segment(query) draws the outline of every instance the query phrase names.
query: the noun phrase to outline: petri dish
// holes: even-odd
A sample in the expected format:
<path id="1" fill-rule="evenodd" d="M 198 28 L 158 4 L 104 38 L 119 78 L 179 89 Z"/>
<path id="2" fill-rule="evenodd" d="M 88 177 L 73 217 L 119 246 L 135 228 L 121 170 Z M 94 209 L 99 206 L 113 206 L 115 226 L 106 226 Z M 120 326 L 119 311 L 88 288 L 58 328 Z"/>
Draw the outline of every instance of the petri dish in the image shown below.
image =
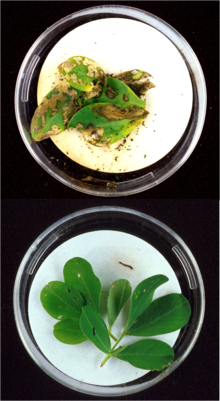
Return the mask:
<path id="1" fill-rule="evenodd" d="M 96 196 L 115 197 L 134 194 L 151 188 L 167 179 L 181 167 L 192 153 L 200 137 L 205 120 L 207 96 L 204 76 L 199 62 L 191 47 L 177 31 L 164 21 L 153 15 L 142 10 L 126 6 L 114 5 L 92 7 L 67 16 L 50 27 L 37 39 L 28 52 L 22 64 L 18 75 L 15 92 L 15 111 L 18 127 L 22 138 L 27 148 L 36 161 L 50 174 L 57 180 L 75 190 Z M 103 21 L 110 24 L 117 20 L 123 21 L 126 27 L 136 25 L 149 32 L 154 32 L 162 40 L 158 42 L 159 50 L 163 41 L 171 46 L 178 56 L 186 70 L 190 84 L 191 92 L 190 108 L 180 131 L 180 124 L 172 129 L 174 140 L 166 150 L 164 144 L 170 142 L 165 140 L 168 130 L 168 124 L 165 134 L 162 129 L 157 143 L 151 140 L 157 138 L 157 129 L 153 130 L 153 115 L 157 115 L 157 108 L 152 107 L 152 113 L 150 123 L 152 127 L 152 134 L 150 141 L 155 149 L 159 149 L 158 144 L 160 140 L 162 152 L 156 157 L 149 157 L 149 165 L 140 164 L 138 170 L 127 171 L 126 169 L 111 173 L 100 171 L 86 167 L 70 159 L 49 139 L 41 142 L 33 142 L 30 132 L 30 122 L 37 104 L 37 87 L 41 70 L 48 57 L 56 46 L 69 35 L 75 32 L 80 32 L 89 24 L 103 25 Z M 141 157 L 148 156 L 147 151 L 150 145 Z M 175 114 L 170 113 L 170 122 Z M 158 125 L 162 125 L 158 114 Z M 102 64 L 99 59 L 101 65 L 107 65 L 104 59 Z M 157 90 L 160 86 L 158 80 L 156 86 Z M 153 75 L 155 71 L 148 71 Z M 129 160 L 127 156 L 127 165 L 129 165 Z M 177 99 L 173 99 L 174 105 Z M 189 104 L 186 100 L 185 105 Z"/>
<path id="2" fill-rule="evenodd" d="M 205 307 L 205 296 L 203 282 L 199 268 L 189 248 L 177 234 L 161 222 L 148 215 L 126 208 L 105 206 L 82 210 L 67 216 L 58 221 L 42 233 L 34 242 L 28 250 L 23 259 L 17 273 L 14 289 L 14 308 L 15 318 L 19 334 L 26 349 L 36 364 L 49 376 L 63 385 L 80 392 L 98 396 L 121 396 L 139 392 L 159 383 L 180 366 L 192 349 L 199 335 L 203 322 Z M 170 366 L 159 372 L 153 371 L 140 371 L 132 367 L 125 368 L 124 362 L 118 361 L 124 365 L 115 365 L 125 376 L 119 374 L 107 380 L 103 369 L 103 377 L 87 374 L 82 359 L 73 352 L 69 365 L 74 365 L 74 356 L 78 362 L 75 373 L 61 363 L 58 359 L 52 359 L 54 345 L 50 354 L 49 345 L 53 340 L 52 330 L 44 341 L 39 337 L 44 337 L 44 330 L 41 335 L 38 324 L 39 319 L 35 316 L 35 312 L 44 312 L 43 308 L 36 306 L 32 300 L 37 298 L 38 289 L 48 283 L 44 280 L 57 279 L 62 280 L 63 258 L 69 259 L 68 251 L 73 256 L 87 257 L 92 263 L 95 273 L 99 276 L 104 289 L 109 287 L 109 283 L 118 278 L 128 278 L 134 288 L 135 281 L 143 275 L 145 277 L 160 273 L 155 266 L 155 261 L 162 260 L 163 271 L 169 278 L 171 284 L 189 300 L 192 311 L 190 319 L 186 325 L 167 341 L 173 347 L 175 356 Z M 85 239 L 90 237 L 95 239 L 103 237 L 108 246 L 104 247 L 100 241 L 101 248 L 97 250 L 96 258 L 94 251 L 94 244 L 89 248 Z M 100 375 L 100 355 L 94 354 L 85 344 L 85 349 L 81 348 L 80 352 L 92 353 L 93 363 Z M 142 261 L 144 252 L 146 256 L 146 264 L 140 264 L 137 255 L 140 251 Z M 100 266 L 102 259 L 108 261 L 106 266 L 102 272 Z M 126 244 L 129 239 L 134 246 L 129 246 L 130 251 L 126 252 Z M 134 279 L 139 264 L 138 277 Z M 52 269 L 47 278 L 48 271 L 53 263 Z M 120 243 L 117 238 L 125 238 Z M 174 291 L 169 286 L 168 293 Z M 156 297 L 165 294 L 159 292 Z M 107 364 L 102 369 L 107 368 Z M 55 274 L 54 278 L 51 273 Z"/>

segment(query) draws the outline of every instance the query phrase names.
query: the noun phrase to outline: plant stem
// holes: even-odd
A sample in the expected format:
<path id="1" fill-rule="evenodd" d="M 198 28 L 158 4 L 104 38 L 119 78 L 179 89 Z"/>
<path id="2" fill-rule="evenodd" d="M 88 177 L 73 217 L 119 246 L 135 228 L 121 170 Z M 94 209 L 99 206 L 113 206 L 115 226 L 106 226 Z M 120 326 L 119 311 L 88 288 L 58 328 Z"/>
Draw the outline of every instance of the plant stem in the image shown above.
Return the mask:
<path id="1" fill-rule="evenodd" d="M 105 358 L 103 360 L 100 366 L 103 367 L 106 362 L 109 358 L 113 356 L 112 353 L 119 343 L 123 338 L 125 335 L 125 331 L 123 331 L 123 332 L 119 338 L 116 342 L 111 349 L 109 354 L 107 354 Z"/>
<path id="2" fill-rule="evenodd" d="M 106 356 L 101 363 L 100 367 L 103 367 L 104 365 L 111 356 L 112 355 L 108 354 Z"/>

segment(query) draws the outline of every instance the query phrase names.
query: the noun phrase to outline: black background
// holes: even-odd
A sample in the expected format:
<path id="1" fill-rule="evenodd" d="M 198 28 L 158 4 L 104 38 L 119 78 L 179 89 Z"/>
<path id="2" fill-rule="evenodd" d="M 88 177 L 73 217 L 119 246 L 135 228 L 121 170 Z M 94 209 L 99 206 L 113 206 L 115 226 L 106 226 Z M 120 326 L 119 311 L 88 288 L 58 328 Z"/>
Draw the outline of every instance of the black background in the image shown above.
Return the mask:
<path id="1" fill-rule="evenodd" d="M 14 320 L 12 301 L 12 290 L 19 265 L 25 253 L 37 236 L 50 225 L 66 215 L 78 210 L 99 205 L 114 205 L 127 207 L 144 212 L 158 219 L 169 226 L 181 237 L 191 250 L 199 265 L 204 282 L 206 298 L 206 309 L 204 323 L 196 344 L 187 358 L 172 374 L 156 385 L 145 391 L 131 395 L 120 397 L 118 399 L 137 400 L 218 400 L 218 354 L 218 280 L 218 200 L 150 200 L 128 199 L 125 204 L 123 199 L 114 200 L 92 199 L 84 200 L 2 200 L 2 283 L 2 400 L 84 400 L 101 399 L 98 397 L 85 395 L 69 389 L 56 382 L 44 373 L 35 363 L 28 354 L 19 337 Z"/>
<path id="2" fill-rule="evenodd" d="M 36 39 L 50 26 L 62 18 L 81 9 L 96 5 L 111 4 L 111 1 L 56 1 L 16 2 L 11 1 L 2 3 L 2 58 L 3 62 L 2 81 L 3 93 L 2 112 L 2 164 L 3 168 L 2 183 L 2 198 L 76 198 L 90 199 L 89 195 L 79 193 L 65 186 L 57 181 L 41 168 L 28 152 L 20 136 L 14 114 L 14 92 L 17 75 L 25 55 Z M 218 37 L 219 3 L 214 1 L 177 1 L 173 2 L 165 1 L 114 1 L 117 5 L 122 4 L 131 6 L 145 10 L 163 19 L 177 30 L 188 42 L 196 54 L 204 71 L 208 92 L 208 103 L 206 120 L 202 135 L 197 146 L 188 160 L 174 175 L 159 185 L 145 192 L 131 196 L 131 198 L 200 198 L 218 198 L 218 70 Z M 147 48 L 147 42 L 142 44 Z"/>

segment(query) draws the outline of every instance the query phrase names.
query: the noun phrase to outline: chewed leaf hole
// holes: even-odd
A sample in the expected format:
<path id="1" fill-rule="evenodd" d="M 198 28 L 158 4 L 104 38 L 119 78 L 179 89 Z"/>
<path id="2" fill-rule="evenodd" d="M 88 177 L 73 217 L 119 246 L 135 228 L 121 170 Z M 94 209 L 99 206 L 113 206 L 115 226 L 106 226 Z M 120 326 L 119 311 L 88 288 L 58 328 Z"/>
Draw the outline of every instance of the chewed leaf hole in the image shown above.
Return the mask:
<path id="1" fill-rule="evenodd" d="M 70 289 L 67 289 L 67 292 L 70 293 Z"/>
<path id="2" fill-rule="evenodd" d="M 78 278 L 79 277 L 82 275 L 78 274 Z"/>

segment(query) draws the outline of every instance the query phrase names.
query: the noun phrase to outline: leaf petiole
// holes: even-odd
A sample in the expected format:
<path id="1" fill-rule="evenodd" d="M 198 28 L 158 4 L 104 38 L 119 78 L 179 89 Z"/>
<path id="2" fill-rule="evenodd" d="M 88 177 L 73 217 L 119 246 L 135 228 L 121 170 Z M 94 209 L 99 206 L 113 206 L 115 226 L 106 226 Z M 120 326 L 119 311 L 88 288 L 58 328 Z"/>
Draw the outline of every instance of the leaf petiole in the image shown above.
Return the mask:
<path id="1" fill-rule="evenodd" d="M 115 355 L 112 355 L 113 352 L 119 343 L 123 338 L 126 334 L 124 330 L 121 335 L 114 345 L 113 346 L 110 351 L 109 354 L 106 355 L 106 356 L 101 363 L 100 367 L 103 367 L 104 365 L 107 361 L 107 360 L 113 356 Z"/>
<path id="2" fill-rule="evenodd" d="M 109 329 L 108 332 L 110 337 L 115 341 L 117 341 L 117 338 L 111 333 L 111 329 Z"/>

